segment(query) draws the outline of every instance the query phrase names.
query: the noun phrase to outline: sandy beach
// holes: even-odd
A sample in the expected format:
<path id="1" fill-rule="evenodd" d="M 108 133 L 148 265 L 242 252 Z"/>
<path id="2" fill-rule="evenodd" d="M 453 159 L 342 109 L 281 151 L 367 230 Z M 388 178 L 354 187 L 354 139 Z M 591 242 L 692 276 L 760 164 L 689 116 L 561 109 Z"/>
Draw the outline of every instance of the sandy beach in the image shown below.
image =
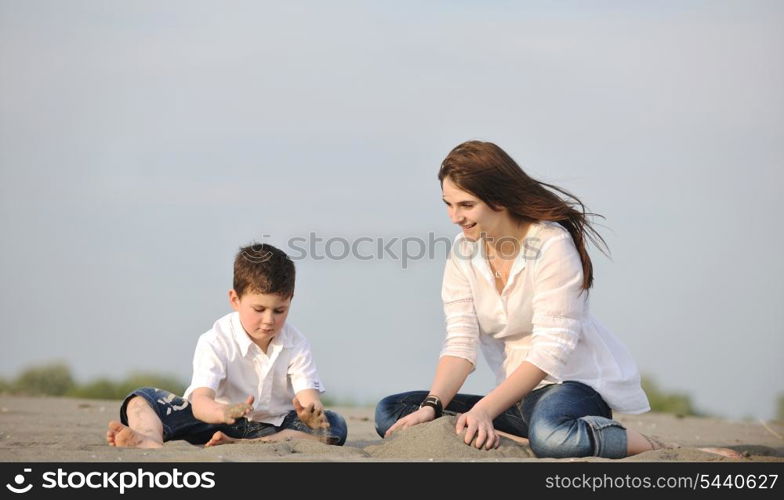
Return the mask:
<path id="1" fill-rule="evenodd" d="M 539 461 L 527 446 L 505 439 L 497 450 L 483 451 L 466 446 L 454 432 L 454 419 L 444 418 L 401 432 L 387 440 L 380 439 L 374 431 L 372 407 L 337 407 L 332 409 L 342 414 L 348 422 L 349 432 L 347 443 L 342 447 L 329 446 L 315 441 L 299 440 L 266 444 L 233 444 L 207 448 L 191 445 L 183 441 L 172 441 L 159 450 L 115 448 L 107 445 L 104 439 L 108 420 L 119 420 L 119 401 L 42 397 L 0 396 L 0 462 L 126 462 L 315 461 Z M 784 422 L 734 421 L 711 418 L 686 417 L 680 418 L 667 414 L 648 413 L 644 415 L 615 415 L 619 421 L 642 432 L 680 443 L 682 448 L 647 452 L 622 460 L 627 461 L 668 462 L 748 461 L 784 462 Z M 730 447 L 745 454 L 744 458 L 730 459 L 698 450 L 699 447 Z M 606 461 L 599 458 L 562 459 L 568 461 Z"/>

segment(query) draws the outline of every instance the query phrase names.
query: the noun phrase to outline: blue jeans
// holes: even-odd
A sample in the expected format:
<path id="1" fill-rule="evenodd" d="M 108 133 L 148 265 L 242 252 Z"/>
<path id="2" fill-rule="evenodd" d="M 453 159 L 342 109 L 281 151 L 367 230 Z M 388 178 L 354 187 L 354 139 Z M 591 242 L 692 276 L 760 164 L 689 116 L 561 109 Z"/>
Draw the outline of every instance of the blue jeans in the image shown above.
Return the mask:
<path id="1" fill-rule="evenodd" d="M 579 382 L 567 381 L 560 384 L 552 384 L 533 391 L 522 400 L 495 418 L 492 425 L 498 430 L 529 439 L 532 450 L 538 458 L 557 458 L 595 456 L 607 458 L 622 458 L 627 456 L 627 440 L 625 428 L 617 421 L 612 420 L 612 412 L 600 395 L 592 388 Z M 413 391 L 386 397 L 378 403 L 375 413 L 376 431 L 381 437 L 399 419 L 415 411 L 428 393 L 424 391 Z M 469 411 L 483 396 L 457 394 L 444 410 L 444 414 L 453 415 Z"/>
<path id="2" fill-rule="evenodd" d="M 216 431 L 221 431 L 232 438 L 245 439 L 259 438 L 271 435 L 285 429 L 290 429 L 312 434 L 319 433 L 299 420 L 295 411 L 291 410 L 285 417 L 280 426 L 239 418 L 232 424 L 211 424 L 200 421 L 193 416 L 191 404 L 186 400 L 168 391 L 149 387 L 144 387 L 134 391 L 125 398 L 120 409 L 121 422 L 128 426 L 127 411 L 127 404 L 132 397 L 139 396 L 148 402 L 163 424 L 163 441 L 184 440 L 192 444 L 205 444 Z M 328 444 L 344 445 L 347 435 L 347 426 L 343 417 L 329 410 L 324 410 L 330 426 L 324 435 Z"/>

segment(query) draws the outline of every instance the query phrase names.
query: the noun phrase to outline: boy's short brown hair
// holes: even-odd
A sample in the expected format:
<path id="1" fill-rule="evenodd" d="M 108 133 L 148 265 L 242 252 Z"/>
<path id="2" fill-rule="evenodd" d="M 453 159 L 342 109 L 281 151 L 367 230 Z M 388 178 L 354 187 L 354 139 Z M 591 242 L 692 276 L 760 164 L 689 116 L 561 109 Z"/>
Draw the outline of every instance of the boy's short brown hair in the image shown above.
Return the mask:
<path id="1" fill-rule="evenodd" d="M 295 267 L 293 262 L 286 253 L 271 245 L 254 243 L 240 249 L 235 258 L 234 265 L 233 288 L 240 298 L 246 293 L 276 294 L 286 298 L 293 297 L 295 282 Z"/>

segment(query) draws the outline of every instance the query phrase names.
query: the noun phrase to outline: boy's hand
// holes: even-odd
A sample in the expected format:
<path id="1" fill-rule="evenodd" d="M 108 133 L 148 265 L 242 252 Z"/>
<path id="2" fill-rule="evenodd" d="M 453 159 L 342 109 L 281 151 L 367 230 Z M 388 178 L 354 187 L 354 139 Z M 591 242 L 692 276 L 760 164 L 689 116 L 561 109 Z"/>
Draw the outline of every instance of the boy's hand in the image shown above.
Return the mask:
<path id="1" fill-rule="evenodd" d="M 295 397 L 292 402 L 299 419 L 309 427 L 312 429 L 328 429 L 330 426 L 322 407 L 317 405 L 312 401 L 307 407 L 303 407 L 299 400 Z"/>
<path id="2" fill-rule="evenodd" d="M 253 404 L 254 398 L 251 394 L 244 403 L 233 404 L 224 406 L 223 411 L 223 423 L 230 424 L 234 424 L 236 420 L 249 414 L 253 409 Z"/>

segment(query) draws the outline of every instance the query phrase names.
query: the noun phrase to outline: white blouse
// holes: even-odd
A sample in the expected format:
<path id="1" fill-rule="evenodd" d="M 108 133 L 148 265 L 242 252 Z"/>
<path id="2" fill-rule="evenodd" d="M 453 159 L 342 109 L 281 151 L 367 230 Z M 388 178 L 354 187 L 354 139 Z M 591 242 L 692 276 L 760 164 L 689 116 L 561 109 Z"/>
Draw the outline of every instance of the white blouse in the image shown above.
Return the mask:
<path id="1" fill-rule="evenodd" d="M 536 388 L 564 381 L 579 381 L 595 389 L 612 409 L 624 413 L 643 413 L 650 409 L 647 398 L 640 385 L 640 376 L 634 360 L 624 345 L 589 313 L 587 293 L 582 290 L 583 273 L 581 260 L 569 232 L 555 221 L 532 224 L 501 295 L 497 291 L 482 241 L 470 242 L 460 233 L 456 238 L 446 264 L 442 292 L 447 331 L 441 354 L 463 358 L 476 365 L 477 346 L 481 346 L 483 353 L 499 384 L 515 371 L 523 361 L 528 361 L 548 374 Z"/>

